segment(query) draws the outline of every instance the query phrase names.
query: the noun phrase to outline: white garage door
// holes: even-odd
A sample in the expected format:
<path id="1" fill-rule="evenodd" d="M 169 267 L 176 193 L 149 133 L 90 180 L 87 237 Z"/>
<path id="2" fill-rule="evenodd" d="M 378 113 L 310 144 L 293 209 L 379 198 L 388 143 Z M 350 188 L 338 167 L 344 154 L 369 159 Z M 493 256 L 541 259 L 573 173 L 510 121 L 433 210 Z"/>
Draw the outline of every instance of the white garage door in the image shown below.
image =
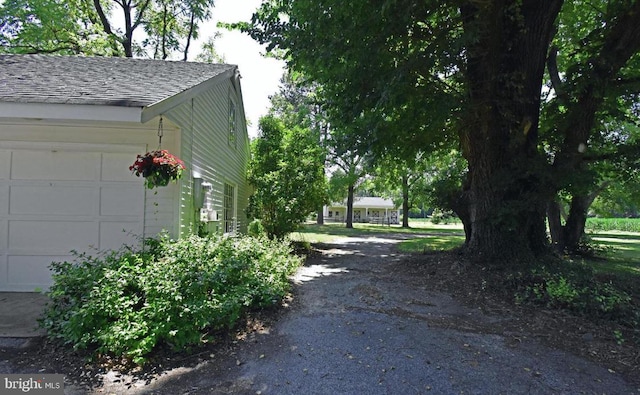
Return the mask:
<path id="1" fill-rule="evenodd" d="M 22 145 L 4 143 L 0 148 L 0 291 L 31 291 L 47 288 L 51 283 L 49 264 L 53 261 L 68 260 L 72 258 L 70 251 L 86 252 L 93 255 L 102 250 L 119 248 L 124 244 L 134 244 L 143 231 L 145 193 L 140 179 L 132 175 L 128 167 L 144 148 L 102 145 Z"/>

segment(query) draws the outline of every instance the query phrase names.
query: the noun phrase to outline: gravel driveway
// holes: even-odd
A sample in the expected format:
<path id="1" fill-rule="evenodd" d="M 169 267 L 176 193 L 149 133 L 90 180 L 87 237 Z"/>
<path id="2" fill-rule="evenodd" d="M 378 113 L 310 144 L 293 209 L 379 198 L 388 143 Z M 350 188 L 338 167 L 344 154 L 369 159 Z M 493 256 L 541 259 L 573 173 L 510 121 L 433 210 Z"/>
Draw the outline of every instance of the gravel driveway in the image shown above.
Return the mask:
<path id="1" fill-rule="evenodd" d="M 422 394 L 640 394 L 640 390 L 615 372 L 585 359 L 542 345 L 529 336 L 500 330 L 486 331 L 481 328 L 510 326 L 501 324 L 514 318 L 500 315 L 487 315 L 480 310 L 465 307 L 447 294 L 433 291 L 423 277 L 404 269 L 407 260 L 393 248 L 399 236 L 347 238 L 319 247 L 319 253 L 309 259 L 295 277 L 294 297 L 276 322 L 239 339 L 223 352 L 203 356 L 200 363 L 191 363 L 179 368 L 161 368 L 143 378 L 110 372 L 98 378 L 99 385 L 89 389 L 68 386 L 64 392 L 69 394 Z M 6 360 L 2 370 L 9 372 L 12 368 Z"/>
<path id="2" fill-rule="evenodd" d="M 194 367 L 171 370 L 151 382 L 130 382 L 126 377 L 106 375 L 101 393 L 208 394 L 556 394 L 639 394 L 640 390 L 606 368 L 567 353 L 551 349 L 526 338 L 520 339 L 510 334 L 484 334 L 475 330 L 479 323 L 488 324 L 507 318 L 487 316 L 479 311 L 463 307 L 447 295 L 430 291 L 423 283 L 396 270 L 403 257 L 392 248 L 397 239 L 372 237 L 341 239 L 338 243 L 322 246 L 320 255 L 309 260 L 296 276 L 295 298 L 289 309 L 276 324 L 238 343 L 236 348 L 224 359 L 211 358 Z"/>

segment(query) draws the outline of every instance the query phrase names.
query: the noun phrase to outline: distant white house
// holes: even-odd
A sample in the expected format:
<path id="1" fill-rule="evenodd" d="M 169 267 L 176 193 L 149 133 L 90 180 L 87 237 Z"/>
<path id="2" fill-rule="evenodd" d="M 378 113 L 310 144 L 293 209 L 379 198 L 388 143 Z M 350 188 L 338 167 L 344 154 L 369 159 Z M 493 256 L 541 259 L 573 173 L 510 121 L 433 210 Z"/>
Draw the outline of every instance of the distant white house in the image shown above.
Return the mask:
<path id="1" fill-rule="evenodd" d="M 119 249 L 125 244 L 136 244 L 140 237 L 152 237 L 164 230 L 174 237 L 191 234 L 204 227 L 211 232 L 228 233 L 246 231 L 247 221 L 244 213 L 251 190 L 246 180 L 249 149 L 238 67 L 232 65 L 102 57 L 22 55 L 0 55 L 0 291 L 33 291 L 37 288 L 46 289 L 51 282 L 50 262 L 71 259 L 70 250 L 93 254 L 98 250 Z M 145 189 L 143 180 L 129 170 L 137 155 L 160 148 L 160 134 L 162 147 L 183 160 L 186 168 L 179 182 L 153 190 Z"/>
<path id="2" fill-rule="evenodd" d="M 392 200 L 379 197 L 355 197 L 353 205 L 353 222 L 364 223 L 372 223 L 399 224 L 399 210 L 394 204 Z M 347 207 L 346 202 L 334 203 L 324 207 L 324 217 L 326 222 L 346 222 L 346 217 Z"/>

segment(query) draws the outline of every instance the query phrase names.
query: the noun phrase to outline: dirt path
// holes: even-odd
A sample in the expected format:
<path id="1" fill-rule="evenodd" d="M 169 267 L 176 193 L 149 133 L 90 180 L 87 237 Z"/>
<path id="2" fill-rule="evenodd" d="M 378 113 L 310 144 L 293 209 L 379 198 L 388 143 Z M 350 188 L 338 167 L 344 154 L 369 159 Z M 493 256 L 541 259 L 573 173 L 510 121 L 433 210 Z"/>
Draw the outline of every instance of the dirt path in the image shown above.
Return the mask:
<path id="1" fill-rule="evenodd" d="M 508 334 L 485 334 L 478 329 L 509 318 L 487 316 L 479 311 L 463 307 L 449 296 L 429 290 L 424 282 L 398 269 L 402 258 L 393 248 L 396 239 L 371 237 L 342 239 L 339 243 L 322 246 L 321 254 L 309 260 L 296 277 L 295 297 L 289 309 L 275 324 L 239 342 L 223 357 L 205 358 L 202 363 L 188 368 L 173 369 L 148 382 L 136 381 L 111 374 L 104 377 L 104 386 L 95 393 L 216 394 L 506 394 L 639 394 L 640 390 L 605 368 L 567 353 L 551 349 L 527 338 Z"/>

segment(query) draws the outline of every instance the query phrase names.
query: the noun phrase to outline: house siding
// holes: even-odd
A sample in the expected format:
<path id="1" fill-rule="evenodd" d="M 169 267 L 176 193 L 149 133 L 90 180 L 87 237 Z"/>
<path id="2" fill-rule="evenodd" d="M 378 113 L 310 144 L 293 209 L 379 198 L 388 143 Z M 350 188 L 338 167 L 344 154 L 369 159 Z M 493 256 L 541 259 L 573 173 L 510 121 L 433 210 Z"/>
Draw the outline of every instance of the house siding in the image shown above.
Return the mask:
<path id="1" fill-rule="evenodd" d="M 234 87 L 231 79 L 224 79 L 205 92 L 168 112 L 166 116 L 181 127 L 182 140 L 181 155 L 187 166 L 191 177 L 185 177 L 181 185 L 180 214 L 180 234 L 184 235 L 197 231 L 196 213 L 191 196 L 194 175 L 201 177 L 205 183 L 210 183 L 212 187 L 206 198 L 208 203 L 218 216 L 218 220 L 206 223 L 206 231 L 219 233 L 223 231 L 224 185 L 229 184 L 235 188 L 236 200 L 236 229 L 241 232 L 246 232 L 247 226 L 246 209 L 250 192 L 246 179 L 246 173 L 249 155 L 249 145 L 241 97 Z M 235 102 L 237 114 L 237 139 L 235 144 L 229 144 L 228 134 L 229 120 L 229 99 Z"/>

